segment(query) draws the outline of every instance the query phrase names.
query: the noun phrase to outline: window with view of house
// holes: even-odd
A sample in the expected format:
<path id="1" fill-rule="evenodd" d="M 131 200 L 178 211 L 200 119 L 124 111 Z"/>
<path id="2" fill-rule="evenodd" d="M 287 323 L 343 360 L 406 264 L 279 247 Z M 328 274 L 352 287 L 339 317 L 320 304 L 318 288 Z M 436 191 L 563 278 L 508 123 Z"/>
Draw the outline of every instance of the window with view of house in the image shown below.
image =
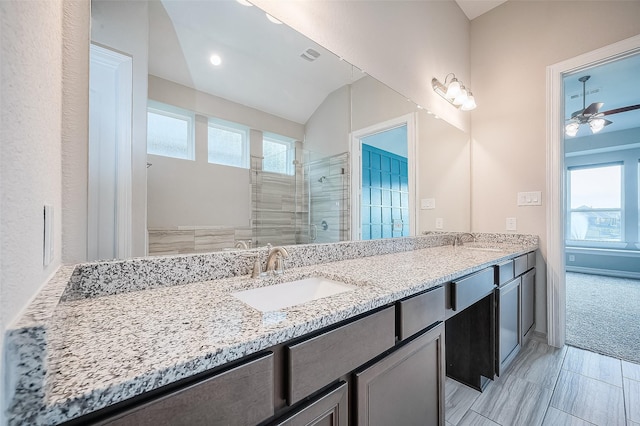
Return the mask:
<path id="1" fill-rule="evenodd" d="M 267 133 L 263 135 L 263 171 L 289 175 L 293 175 L 295 171 L 294 167 L 295 153 L 295 142 L 291 139 L 283 136 Z"/>
<path id="2" fill-rule="evenodd" d="M 194 160 L 194 125 L 195 117 L 194 113 L 177 107 L 153 101 L 148 101 L 147 124 L 147 153 L 151 154 L 181 159 Z"/>
<path id="3" fill-rule="evenodd" d="M 249 168 L 249 129 L 243 126 L 237 124 L 215 119 L 209 119 L 208 128 L 208 162 L 210 163 L 243 168 Z"/>
<path id="4" fill-rule="evenodd" d="M 569 208 L 567 234 L 567 239 L 576 241 L 619 242 L 624 240 L 623 228 L 624 214 L 622 198 L 623 190 L 623 164 L 600 164 L 591 166 L 569 167 L 568 172 L 568 200 Z"/>

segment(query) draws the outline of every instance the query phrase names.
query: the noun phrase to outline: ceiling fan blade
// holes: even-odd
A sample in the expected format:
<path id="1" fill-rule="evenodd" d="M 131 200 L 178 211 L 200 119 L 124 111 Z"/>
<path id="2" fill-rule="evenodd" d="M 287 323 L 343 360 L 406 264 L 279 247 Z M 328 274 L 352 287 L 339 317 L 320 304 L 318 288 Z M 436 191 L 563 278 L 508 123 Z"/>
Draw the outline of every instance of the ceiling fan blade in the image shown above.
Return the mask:
<path id="1" fill-rule="evenodd" d="M 601 119 L 604 120 L 604 126 L 605 126 L 609 125 L 613 123 L 612 121 L 605 119 Z"/>
<path id="2" fill-rule="evenodd" d="M 598 113 L 599 109 L 605 104 L 601 102 L 597 102 L 589 105 L 581 114 L 587 116 L 592 115 Z"/>
<path id="3" fill-rule="evenodd" d="M 640 109 L 640 104 L 636 104 L 638 105 L 633 105 L 619 108 L 606 111 L 602 112 L 602 115 L 607 116 L 605 115 L 609 115 L 630 111 Z"/>

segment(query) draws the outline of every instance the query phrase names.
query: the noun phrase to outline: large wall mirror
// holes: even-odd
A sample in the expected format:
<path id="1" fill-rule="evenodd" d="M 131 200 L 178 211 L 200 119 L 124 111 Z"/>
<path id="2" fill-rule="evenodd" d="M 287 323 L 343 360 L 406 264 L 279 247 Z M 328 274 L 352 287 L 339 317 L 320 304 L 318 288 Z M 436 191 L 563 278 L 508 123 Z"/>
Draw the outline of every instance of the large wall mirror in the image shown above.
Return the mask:
<path id="1" fill-rule="evenodd" d="M 352 239 L 415 235 L 429 230 L 468 231 L 470 226 L 469 136 L 434 116 L 337 56 L 256 8 L 233 0 L 197 1 L 180 0 L 122 1 L 93 0 L 90 120 L 90 176 L 89 189 L 98 200 L 90 201 L 89 260 L 141 255 L 140 250 L 127 251 L 120 240 L 130 238 L 149 255 L 201 252 L 272 245 L 334 242 Z M 123 195 L 118 185 L 118 161 L 132 164 L 131 185 Z M 126 66 L 111 74 L 99 70 L 120 54 Z M 98 137 L 99 133 L 130 134 L 129 145 Z M 126 120 L 104 117 L 129 109 L 131 118 L 130 127 L 118 128 Z M 104 160 L 105 143 L 131 155 L 113 154 L 113 160 Z M 118 92 L 118 87 L 132 92 L 134 96 L 108 95 L 100 92 Z M 132 218 L 119 211 L 124 208 L 133 212 Z M 114 97 L 115 109 L 104 99 Z M 145 201 L 137 198 L 135 194 L 147 193 Z M 104 186 L 105 177 L 116 184 Z M 127 205 L 126 196 L 132 192 L 132 201 Z M 130 75 L 131 83 L 122 82 Z"/>

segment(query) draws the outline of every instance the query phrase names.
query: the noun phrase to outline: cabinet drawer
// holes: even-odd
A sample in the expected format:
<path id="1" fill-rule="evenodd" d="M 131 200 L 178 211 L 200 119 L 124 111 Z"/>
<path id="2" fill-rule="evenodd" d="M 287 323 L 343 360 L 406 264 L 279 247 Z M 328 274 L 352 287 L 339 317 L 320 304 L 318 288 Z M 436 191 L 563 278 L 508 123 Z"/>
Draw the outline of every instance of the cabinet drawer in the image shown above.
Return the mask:
<path id="1" fill-rule="evenodd" d="M 497 265 L 496 266 L 496 284 L 500 286 L 505 284 L 514 278 L 514 260 L 510 260 Z"/>
<path id="2" fill-rule="evenodd" d="M 385 309 L 307 340 L 286 347 L 287 357 L 287 403 L 291 405 L 358 367 L 395 345 L 395 310 L 392 306 Z"/>
<path id="3" fill-rule="evenodd" d="M 528 258 L 527 254 L 516 257 L 514 260 L 514 275 L 517 276 L 522 274 L 527 271 L 528 267 Z"/>
<path id="4" fill-rule="evenodd" d="M 492 291 L 495 286 L 494 281 L 495 275 L 493 267 L 491 267 L 451 283 L 451 306 L 454 311 L 460 311 L 471 305 L 484 297 Z"/>
<path id="5" fill-rule="evenodd" d="M 348 401 L 348 386 L 346 382 L 342 381 L 331 390 L 319 397 L 304 405 L 301 409 L 283 419 L 277 421 L 271 424 L 271 426 L 295 426 L 324 425 L 347 426 L 349 416 Z"/>
<path id="6" fill-rule="evenodd" d="M 397 305 L 398 313 L 398 335 L 401 341 L 436 322 L 444 319 L 445 312 L 444 287 L 438 287 L 421 294 L 399 301 Z"/>
<path id="7" fill-rule="evenodd" d="M 148 402 L 98 423 L 100 425 L 147 425 L 151 426 L 166 425 L 255 425 L 274 415 L 273 391 L 274 387 L 273 352 L 269 354 Z"/>
<path id="8" fill-rule="evenodd" d="M 534 268 L 536 265 L 536 253 L 535 251 L 527 254 L 527 268 L 530 269 Z"/>

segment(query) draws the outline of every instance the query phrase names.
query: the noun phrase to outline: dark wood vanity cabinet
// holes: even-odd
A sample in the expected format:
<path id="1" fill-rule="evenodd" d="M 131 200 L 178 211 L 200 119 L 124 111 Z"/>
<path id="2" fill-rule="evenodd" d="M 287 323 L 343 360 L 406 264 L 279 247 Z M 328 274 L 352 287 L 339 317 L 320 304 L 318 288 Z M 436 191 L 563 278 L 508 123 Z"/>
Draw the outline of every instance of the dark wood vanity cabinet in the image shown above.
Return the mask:
<path id="1" fill-rule="evenodd" d="M 195 383 L 167 393 L 103 419 L 95 421 L 82 421 L 77 424 L 88 424 L 118 426 L 162 426 L 229 425 L 255 425 L 274 415 L 273 392 L 274 375 L 273 353 L 268 353 L 253 360 L 245 362 L 233 368 L 200 380 Z"/>
<path id="2" fill-rule="evenodd" d="M 349 414 L 348 385 L 346 381 L 340 381 L 339 383 L 321 395 L 304 404 L 300 408 L 278 420 L 272 423 L 273 426 L 344 426 L 348 425 Z"/>
<path id="3" fill-rule="evenodd" d="M 405 342 L 391 353 L 374 364 L 355 373 L 356 400 L 356 424 L 362 426 L 386 426 L 390 425 L 417 426 L 444 425 L 444 324 L 440 322 L 437 326 Z"/>

